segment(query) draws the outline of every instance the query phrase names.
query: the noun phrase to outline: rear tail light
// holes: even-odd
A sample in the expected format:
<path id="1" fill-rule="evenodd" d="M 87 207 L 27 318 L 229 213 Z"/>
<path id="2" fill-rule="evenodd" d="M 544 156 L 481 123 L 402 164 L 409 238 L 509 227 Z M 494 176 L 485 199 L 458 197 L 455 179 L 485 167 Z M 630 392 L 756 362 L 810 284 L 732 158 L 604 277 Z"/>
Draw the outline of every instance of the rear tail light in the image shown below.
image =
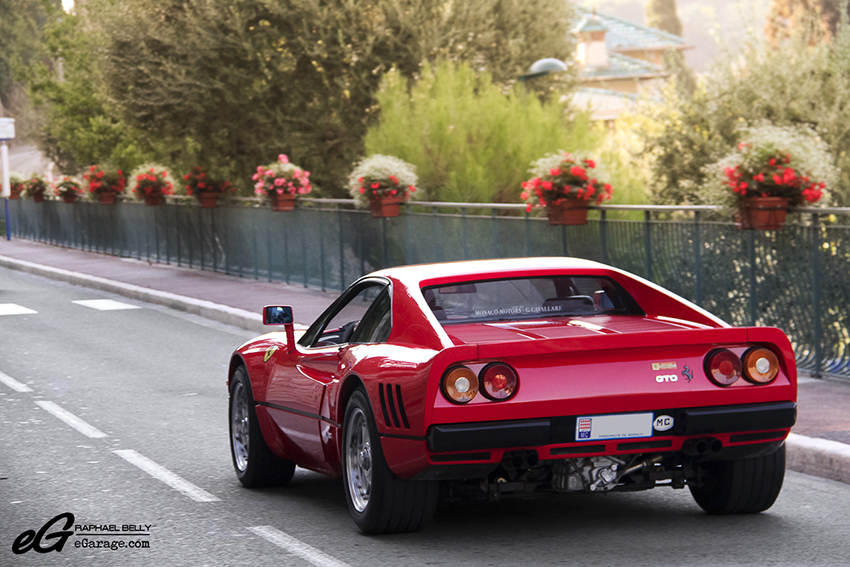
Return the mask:
<path id="1" fill-rule="evenodd" d="M 450 402 L 464 404 L 472 400 L 478 392 L 479 388 L 479 380 L 473 371 L 468 368 L 463 366 L 458 366 L 451 369 L 443 378 L 443 391 L 444 395 Z"/>
<path id="2" fill-rule="evenodd" d="M 516 372 L 508 365 L 501 363 L 493 363 L 483 368 L 479 375 L 483 395 L 488 398 L 495 401 L 504 400 L 513 396 L 517 389 L 518 383 L 518 378 Z"/>
<path id="3" fill-rule="evenodd" d="M 742 374 L 743 368 L 741 359 L 734 353 L 726 349 L 721 349 L 710 353 L 706 360 L 706 372 L 710 379 L 716 384 L 722 386 L 729 386 L 736 382 Z"/>
<path id="4" fill-rule="evenodd" d="M 750 382 L 757 384 L 763 384 L 771 382 L 778 375 L 779 367 L 778 357 L 769 349 L 762 347 L 755 347 L 750 349 L 744 354 L 743 359 L 744 378 Z"/>

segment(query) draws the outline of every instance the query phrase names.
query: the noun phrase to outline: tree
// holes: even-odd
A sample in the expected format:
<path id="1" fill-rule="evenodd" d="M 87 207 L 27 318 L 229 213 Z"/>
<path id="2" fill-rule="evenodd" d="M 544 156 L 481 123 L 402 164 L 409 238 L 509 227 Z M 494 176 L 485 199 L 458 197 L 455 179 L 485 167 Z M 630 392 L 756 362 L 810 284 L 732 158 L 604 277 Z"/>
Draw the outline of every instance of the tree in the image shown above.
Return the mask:
<path id="1" fill-rule="evenodd" d="M 575 48 L 570 29 L 574 15 L 569 5 L 562 0 L 467 0 L 461 1 L 440 2 L 442 16 L 431 24 L 421 35 L 423 57 L 432 62 L 446 59 L 467 62 L 476 70 L 488 72 L 497 84 L 511 84 L 516 77 L 525 73 L 532 63 L 543 58 L 555 58 L 572 63 Z M 570 79 L 569 73 L 562 78 Z"/>
<path id="2" fill-rule="evenodd" d="M 755 125 L 763 119 L 782 127 L 800 124 L 813 126 L 832 150 L 836 164 L 842 172 L 837 187 L 830 187 L 834 205 L 850 205 L 850 157 L 845 150 L 850 144 L 850 27 L 845 24 L 838 27 L 834 41 L 826 43 L 818 29 L 798 33 L 773 47 L 769 41 L 753 42 L 743 48 L 745 56 L 724 58 L 706 77 L 692 97 L 670 88 L 665 91 L 662 106 L 646 108 L 656 118 L 646 130 L 648 152 L 653 157 L 652 176 L 654 198 L 657 202 L 674 204 L 703 202 L 702 188 L 705 183 L 705 167 L 730 152 L 738 142 L 741 125 Z"/>
<path id="3" fill-rule="evenodd" d="M 765 34 L 775 45 L 778 40 L 786 39 L 813 20 L 818 24 L 828 39 L 835 35 L 841 18 L 842 5 L 845 13 L 849 13 L 846 0 L 773 0 L 765 29 Z"/>
<path id="4" fill-rule="evenodd" d="M 26 136 L 31 128 L 31 118 L 25 114 L 26 104 L 25 86 L 18 80 L 19 71 L 37 62 L 43 53 L 42 48 L 43 32 L 46 21 L 61 10 L 61 4 L 56 0 L 0 0 L 0 116 L 12 113 L 18 118 L 17 127 L 18 131 Z"/>
<path id="5" fill-rule="evenodd" d="M 407 77 L 416 76 L 424 59 L 447 56 L 472 62 L 507 81 L 541 56 L 566 56 L 571 52 L 567 37 L 570 13 L 563 0 L 473 0 L 469 2 L 435 2 L 431 0 L 377 0 L 365 5 L 357 0 L 130 0 L 113 4 L 108 0 L 89 0 L 99 15 L 99 31 L 104 39 L 104 90 L 116 104 L 121 120 L 155 138 L 174 161 L 186 165 L 205 164 L 215 175 L 244 183 L 258 163 L 269 162 L 283 152 L 312 172 L 319 188 L 342 191 L 342 180 L 363 150 L 363 137 L 376 112 L 375 95 L 383 74 L 394 67 Z"/>
<path id="6" fill-rule="evenodd" d="M 29 92 L 41 115 L 43 124 L 38 135 L 40 147 L 47 157 L 65 174 L 75 174 L 85 167 L 97 163 L 110 163 L 127 171 L 151 157 L 153 153 L 151 144 L 144 142 L 140 132 L 128 127 L 116 118 L 114 110 L 99 90 L 100 75 L 95 55 L 95 39 L 85 29 L 85 20 L 78 15 L 66 14 L 48 23 L 45 28 L 45 37 L 40 61 L 31 65 L 24 75 L 29 84 Z M 61 60 L 61 76 L 56 70 Z"/>
<path id="7" fill-rule="evenodd" d="M 677 12 L 676 0 L 648 0 L 646 4 L 646 20 L 648 26 L 682 37 L 682 25 Z M 682 53 L 674 49 L 670 49 L 665 53 L 664 62 L 665 70 L 674 77 L 679 88 L 690 95 L 696 88 L 696 79 L 692 70 L 687 64 Z"/>
<path id="8" fill-rule="evenodd" d="M 646 4 L 646 18 L 647 26 L 667 32 L 680 37 L 682 36 L 682 25 L 677 12 L 676 0 L 648 0 Z"/>

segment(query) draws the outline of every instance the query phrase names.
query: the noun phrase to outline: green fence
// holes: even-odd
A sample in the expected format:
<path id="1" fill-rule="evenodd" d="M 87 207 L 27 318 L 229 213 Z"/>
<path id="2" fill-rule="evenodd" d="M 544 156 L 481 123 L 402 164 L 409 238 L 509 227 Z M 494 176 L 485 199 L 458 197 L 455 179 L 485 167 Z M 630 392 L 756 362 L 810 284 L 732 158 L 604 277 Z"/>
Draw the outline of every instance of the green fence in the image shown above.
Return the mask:
<path id="1" fill-rule="evenodd" d="M 293 212 L 273 212 L 249 200 L 233 200 L 231 205 L 208 209 L 173 203 L 151 208 L 131 203 L 116 204 L 11 201 L 11 228 L 14 236 L 63 246 L 221 272 L 246 277 L 340 290 L 362 274 L 387 266 L 468 259 L 566 255 L 601 261 L 638 274 L 694 302 L 734 325 L 773 325 L 781 328 L 791 337 L 800 368 L 850 377 L 850 209 L 835 209 L 789 215 L 789 223 L 780 231 L 741 231 L 733 223 L 706 220 L 712 208 L 604 206 L 591 211 L 588 225 L 551 227 L 545 219 L 525 213 L 521 205 L 431 204 L 408 206 L 398 218 L 372 218 L 369 212 L 352 208 L 350 200 L 304 200 Z"/>

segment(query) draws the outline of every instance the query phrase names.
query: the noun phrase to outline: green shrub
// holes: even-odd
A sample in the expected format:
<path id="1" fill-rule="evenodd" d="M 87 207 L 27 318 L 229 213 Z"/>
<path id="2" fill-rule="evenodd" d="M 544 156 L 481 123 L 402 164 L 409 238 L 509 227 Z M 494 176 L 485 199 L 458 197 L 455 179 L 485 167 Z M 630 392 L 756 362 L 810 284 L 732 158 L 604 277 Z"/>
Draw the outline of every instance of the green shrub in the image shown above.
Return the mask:
<path id="1" fill-rule="evenodd" d="M 424 65 L 419 79 L 411 85 L 395 70 L 385 76 L 377 95 L 380 111 L 379 122 L 368 130 L 365 141 L 366 154 L 392 154 L 416 166 L 421 188 L 425 190 L 429 199 L 456 202 L 519 202 L 519 189 L 529 163 L 541 155 L 560 150 L 590 150 L 599 143 L 602 133 L 589 127 L 589 117 L 584 113 L 569 115 L 565 106 L 557 102 L 542 103 L 536 95 L 526 92 L 521 86 L 506 94 L 492 82 L 489 74 L 476 72 L 462 63 L 443 62 L 435 67 Z"/>

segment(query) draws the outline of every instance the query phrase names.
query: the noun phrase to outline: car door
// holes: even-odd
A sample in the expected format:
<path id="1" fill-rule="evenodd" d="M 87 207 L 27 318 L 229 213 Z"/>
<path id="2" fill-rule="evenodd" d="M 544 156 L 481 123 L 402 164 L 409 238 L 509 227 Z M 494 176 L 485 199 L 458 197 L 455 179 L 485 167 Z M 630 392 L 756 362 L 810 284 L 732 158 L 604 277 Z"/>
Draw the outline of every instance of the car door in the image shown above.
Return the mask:
<path id="1" fill-rule="evenodd" d="M 354 285 L 310 327 L 292 353 L 282 353 L 276 359 L 267 393 L 267 401 L 271 409 L 270 414 L 287 439 L 287 448 L 294 460 L 320 468 L 326 459 L 321 434 L 329 425 L 322 415 L 322 406 L 328 385 L 340 378 L 340 351 L 356 336 L 358 326 L 379 298 L 383 297 L 388 305 L 388 283 L 382 279 L 370 279 Z M 373 328 L 370 337 L 376 334 Z"/>

